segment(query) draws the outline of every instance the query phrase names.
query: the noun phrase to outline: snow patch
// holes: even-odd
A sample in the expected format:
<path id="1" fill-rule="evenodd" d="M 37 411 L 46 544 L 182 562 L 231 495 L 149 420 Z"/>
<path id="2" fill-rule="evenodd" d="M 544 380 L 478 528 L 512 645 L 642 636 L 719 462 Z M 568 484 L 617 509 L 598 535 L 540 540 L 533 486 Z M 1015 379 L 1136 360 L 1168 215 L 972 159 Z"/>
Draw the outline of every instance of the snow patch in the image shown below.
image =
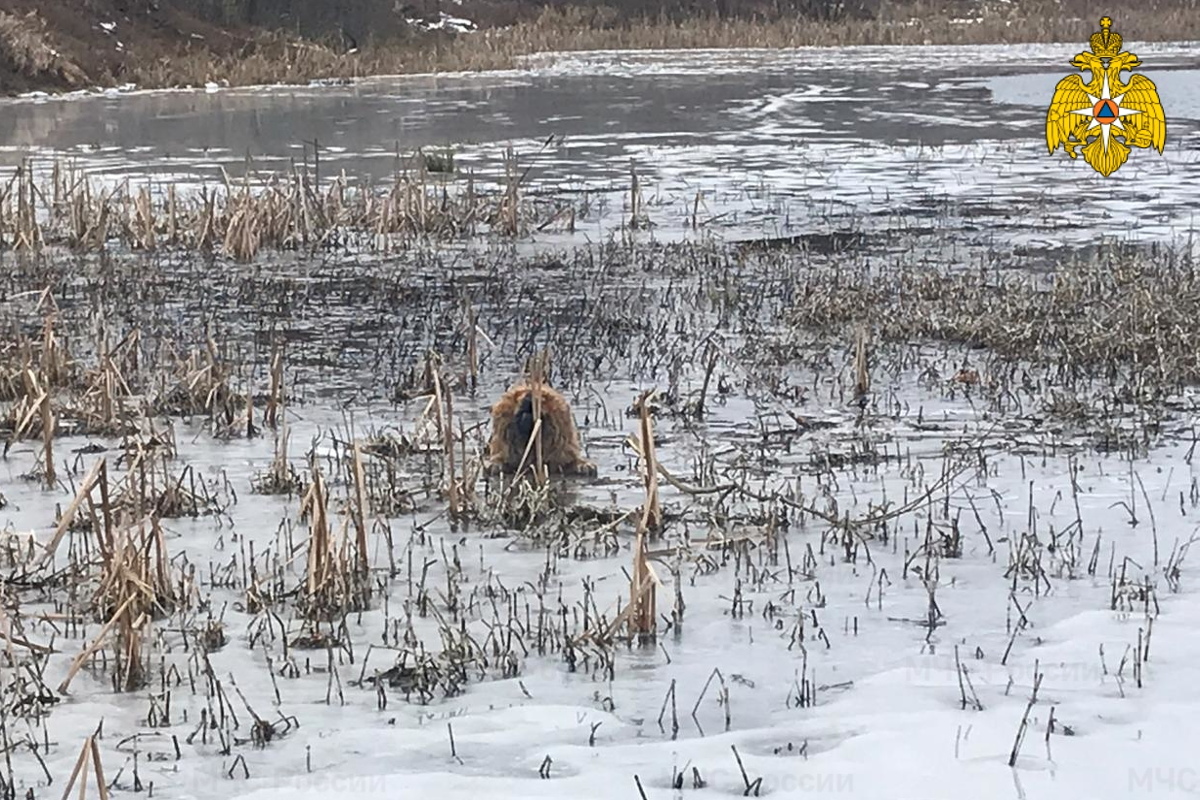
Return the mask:
<path id="1" fill-rule="evenodd" d="M 465 33 L 477 30 L 477 26 L 473 21 L 463 18 L 450 15 L 445 12 L 440 12 L 437 20 L 431 20 L 415 18 L 406 18 L 406 22 L 410 25 L 428 31 L 445 30 L 457 33 Z"/>

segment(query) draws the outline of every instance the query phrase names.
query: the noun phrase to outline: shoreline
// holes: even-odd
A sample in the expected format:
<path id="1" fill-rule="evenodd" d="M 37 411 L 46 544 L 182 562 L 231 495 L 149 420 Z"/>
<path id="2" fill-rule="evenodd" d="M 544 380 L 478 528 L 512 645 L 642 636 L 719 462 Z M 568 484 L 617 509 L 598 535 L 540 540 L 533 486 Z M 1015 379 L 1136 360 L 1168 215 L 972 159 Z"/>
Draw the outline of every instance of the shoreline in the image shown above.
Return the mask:
<path id="1" fill-rule="evenodd" d="M 535 76 L 553 70 L 559 61 L 611 58 L 633 54 L 645 57 L 661 57 L 673 54 L 697 55 L 706 53 L 731 55 L 809 51 L 863 52 L 928 50 L 932 52 L 964 47 L 1028 49 L 1060 47 L 1071 52 L 1076 44 L 1069 42 L 1047 42 L 997 43 L 973 45 L 959 44 L 920 44 L 800 45 L 792 47 L 713 47 L 561 50 L 535 52 L 517 57 L 522 63 L 517 66 L 503 68 L 413 72 L 385 72 L 338 78 L 311 78 L 305 81 L 271 81 L 262 83 L 150 86 L 131 84 L 107 87 L 99 86 L 62 91 L 33 90 L 15 94 L 0 94 L 0 105 L 57 102 L 94 99 L 112 99 L 163 94 L 214 94 L 232 91 L 250 92 L 284 90 L 350 88 L 388 81 L 410 81 L 428 79 L 461 80 Z M 1185 48 L 1194 49 L 1200 56 L 1200 38 L 1147 42 L 1136 51 L 1177 57 L 1187 55 Z M 1175 70 L 1193 68 L 1186 63 L 1154 64 L 1151 69 L 1139 68 L 1141 74 L 1159 69 Z M 1052 66 L 1051 55 L 1032 55 L 1035 62 L 1045 59 L 1047 67 Z M 1004 66 L 989 61 L 987 67 Z"/>
<path id="2" fill-rule="evenodd" d="M 1038 18 L 1036 0 L 968 18 L 933 12 L 921 0 L 882 10 L 876 18 L 834 21 L 697 17 L 682 21 L 625 18 L 602 28 L 583 8 L 547 9 L 534 19 L 467 32 L 415 31 L 404 38 L 342 51 L 327 44 L 263 30 L 242 33 L 237 45 L 220 48 L 198 33 L 182 41 L 131 38 L 128 46 L 101 24 L 101 44 L 119 49 L 119 62 L 94 43 L 62 45 L 50 20 L 44 19 L 36 32 L 29 16 L 15 23 L 13 15 L 0 11 L 0 97 L 7 100 L 121 94 L 120 87 L 137 86 L 135 91 L 188 90 L 314 85 L 396 77 L 476 75 L 484 73 L 529 71 L 522 64 L 556 55 L 613 52 L 770 50 L 899 47 L 1075 45 L 1084 50 L 1097 22 L 1067 13 Z M 1116 24 L 1128 48 L 1136 52 L 1155 44 L 1188 44 L 1200 42 L 1200 16 L 1189 16 L 1178 2 L 1162 2 Z"/>

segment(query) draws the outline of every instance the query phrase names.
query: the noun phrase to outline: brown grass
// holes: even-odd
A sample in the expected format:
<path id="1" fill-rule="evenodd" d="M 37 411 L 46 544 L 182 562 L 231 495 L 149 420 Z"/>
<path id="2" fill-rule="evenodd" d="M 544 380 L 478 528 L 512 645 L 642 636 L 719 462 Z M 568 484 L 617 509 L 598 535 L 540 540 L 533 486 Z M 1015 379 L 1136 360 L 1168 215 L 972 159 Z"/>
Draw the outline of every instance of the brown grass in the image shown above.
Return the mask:
<path id="1" fill-rule="evenodd" d="M 27 79 L 37 79 L 46 75 L 69 82 L 80 82 L 86 77 L 76 65 L 61 57 L 47 42 L 45 21 L 35 12 L 19 15 L 0 11 L 0 64 L 10 71 Z"/>
<path id="2" fill-rule="evenodd" d="M 20 251 L 36 251 L 47 245 L 63 245 L 78 251 L 101 251 L 115 243 L 134 251 L 191 250 L 222 253 L 233 260 L 250 262 L 263 250 L 323 250 L 357 242 L 384 253 L 421 239 L 449 239 L 484 233 L 511 236 L 573 224 L 575 209 L 569 202 L 520 195 L 514 154 L 509 149 L 503 157 L 509 176 L 501 190 L 479 192 L 472 175 L 432 176 L 424 167 L 424 160 L 416 155 L 389 183 L 374 185 L 348 178 L 345 173 L 325 178 L 299 167 L 286 172 L 224 180 L 222 184 L 190 192 L 176 192 L 173 184 L 160 192 L 124 181 L 113 187 L 58 161 L 43 175 L 25 163 L 0 188 L 0 246 Z"/>

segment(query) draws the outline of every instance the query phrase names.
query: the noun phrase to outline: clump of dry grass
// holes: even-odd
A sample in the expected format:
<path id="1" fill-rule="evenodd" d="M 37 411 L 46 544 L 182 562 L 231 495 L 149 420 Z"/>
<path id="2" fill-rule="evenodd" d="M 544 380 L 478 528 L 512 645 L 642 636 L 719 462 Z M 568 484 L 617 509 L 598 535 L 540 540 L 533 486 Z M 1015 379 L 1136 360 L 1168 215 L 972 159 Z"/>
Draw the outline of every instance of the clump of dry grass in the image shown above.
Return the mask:
<path id="1" fill-rule="evenodd" d="M 935 267 L 883 267 L 854 271 L 818 267 L 807 274 L 790 320 L 795 326 L 823 331 L 869 323 L 876 334 L 893 343 L 917 340 L 943 341 L 988 350 L 1009 362 L 1053 365 L 1059 382 L 1088 381 L 1099 375 L 1113 381 L 1136 371 L 1135 379 L 1123 383 L 1130 399 L 1154 400 L 1200 380 L 1200 321 L 1192 311 L 1200 300 L 1200 280 L 1192 268 L 1165 253 L 1109 248 L 1095 256 L 1063 261 L 1053 273 L 961 271 Z M 980 376 L 967 373 L 967 380 L 977 384 Z"/>
<path id="2" fill-rule="evenodd" d="M 141 332 L 136 329 L 128 334 L 111 350 L 102 344 L 98 359 L 98 366 L 85 370 L 82 379 L 85 388 L 75 408 L 76 414 L 82 418 L 85 430 L 95 435 L 113 435 L 128 434 L 136 430 L 134 419 L 141 409 L 139 399 L 125 380 L 125 371 L 136 370 L 136 350 Z"/>
<path id="3" fill-rule="evenodd" d="M 343 618 L 345 614 L 367 608 L 371 595 L 368 565 L 367 535 L 362 495 L 358 494 L 347 512 L 341 515 L 340 525 L 329 513 L 330 501 L 328 483 L 313 460 L 310 471 L 312 477 L 301 503 L 301 520 L 308 520 L 309 530 L 306 545 L 306 577 L 301 590 L 299 603 L 302 614 L 312 619 L 328 621 Z"/>
<path id="4" fill-rule="evenodd" d="M 142 647 L 147 623 L 167 615 L 173 610 L 176 601 L 174 579 L 170 571 L 162 528 L 156 515 L 152 514 L 137 524 L 117 527 L 105 553 L 100 582 L 94 601 L 102 619 L 117 619 L 117 636 L 118 658 L 114 681 L 119 691 L 131 691 L 143 685 L 147 678 Z"/>
<path id="5" fill-rule="evenodd" d="M 55 533 L 43 554 L 39 566 L 48 564 L 74 521 L 81 516 L 86 525 L 82 543 L 72 542 L 69 554 L 74 574 L 88 575 L 87 565 L 98 562 L 95 585 L 86 609 L 97 619 L 106 622 L 89 644 L 79 652 L 57 690 L 64 694 L 77 673 L 115 636 L 116 659 L 112 677 L 116 691 L 134 691 L 147 681 L 145 644 L 148 624 L 171 613 L 180 599 L 177 590 L 181 585 L 166 553 L 165 538 L 158 513 L 139 504 L 130 515 L 128 507 L 112 507 L 107 460 L 99 460 L 87 473 L 77 494 L 60 519 Z"/>
<path id="6" fill-rule="evenodd" d="M 227 488 L 216 481 L 208 482 L 190 465 L 184 465 L 176 476 L 168 471 L 169 454 L 150 451 L 140 451 L 129 461 L 128 472 L 114 488 L 111 498 L 111 507 L 135 518 L 145 513 L 154 513 L 157 517 L 169 519 L 174 518 L 208 516 L 221 513 L 233 502 Z"/>
<path id="7" fill-rule="evenodd" d="M 47 43 L 47 27 L 44 19 L 34 10 L 21 16 L 0 10 L 0 62 L 10 70 L 29 79 L 47 79 L 54 84 L 78 85 L 86 80 L 86 76 L 81 69 L 70 61 L 61 57 L 57 51 Z"/>
<path id="8" fill-rule="evenodd" d="M 82 252 L 102 251 L 115 244 L 135 251 L 182 250 L 218 252 L 235 261 L 250 262 L 263 251 L 317 251 L 354 246 L 386 253 L 422 239 L 449 239 L 488 233 L 517 237 L 533 226 L 543 231 L 554 222 L 576 218 L 569 201 L 524 197 L 517 192 L 516 156 L 509 149 L 504 156 L 508 178 L 502 192 L 478 192 L 473 176 L 434 177 L 419 158 L 416 170 L 400 172 L 390 183 L 375 185 L 355 181 L 342 174 L 323 179 L 315 172 L 296 167 L 290 172 L 234 181 L 227 177 L 219 187 L 204 186 L 191 193 L 178 193 L 174 187 L 134 186 L 127 180 L 111 187 L 56 161 L 44 175 L 23 164 L 0 191 L 0 243 L 19 250 L 40 251 L 45 245 L 62 245 Z"/>
<path id="9" fill-rule="evenodd" d="M 203 47 L 193 47 L 152 60 L 138 61 L 128 77 L 140 86 L 152 87 L 201 86 L 210 81 L 222 81 L 234 86 L 280 83 L 302 83 L 319 79 L 349 79 L 372 74 L 368 68 L 371 64 L 380 63 L 387 57 L 381 54 L 366 58 L 356 54 L 346 54 L 319 42 L 300 40 L 275 32 L 261 32 L 247 46 L 234 53 L 215 53 Z M 405 57 L 396 52 L 388 60 L 394 63 L 403 63 Z"/>
<path id="10" fill-rule="evenodd" d="M 284 420 L 276 431 L 274 455 L 270 466 L 253 480 L 252 488 L 255 493 L 267 495 L 290 495 L 298 493 L 303 485 L 303 480 L 288 458 L 288 444 L 290 435 Z"/>
<path id="11" fill-rule="evenodd" d="M 245 406 L 246 398 L 231 388 L 232 370 L 220 354 L 212 332 L 208 330 L 204 348 L 195 348 L 183 359 L 176 357 L 171 383 L 165 385 L 151 405 L 157 413 L 189 416 L 206 414 L 215 425 L 232 426 L 239 412 Z"/>

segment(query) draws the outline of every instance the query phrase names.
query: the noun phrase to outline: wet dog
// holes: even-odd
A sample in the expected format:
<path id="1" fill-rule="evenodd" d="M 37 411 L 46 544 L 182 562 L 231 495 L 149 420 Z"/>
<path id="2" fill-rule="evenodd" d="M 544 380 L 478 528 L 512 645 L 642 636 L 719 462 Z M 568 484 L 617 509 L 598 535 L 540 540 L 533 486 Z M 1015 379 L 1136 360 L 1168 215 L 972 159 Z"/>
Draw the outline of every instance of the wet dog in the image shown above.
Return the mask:
<path id="1" fill-rule="evenodd" d="M 534 431 L 535 423 L 533 386 L 519 384 L 509 389 L 492 407 L 492 432 L 488 450 L 488 465 L 490 469 L 510 474 L 517 471 Z M 538 390 L 541 407 L 541 437 L 543 462 L 551 474 L 593 476 L 597 473 L 596 465 L 583 458 L 579 435 L 568 403 L 561 394 L 543 383 Z M 531 468 L 536 462 L 535 451 L 531 448 L 524 465 Z"/>

